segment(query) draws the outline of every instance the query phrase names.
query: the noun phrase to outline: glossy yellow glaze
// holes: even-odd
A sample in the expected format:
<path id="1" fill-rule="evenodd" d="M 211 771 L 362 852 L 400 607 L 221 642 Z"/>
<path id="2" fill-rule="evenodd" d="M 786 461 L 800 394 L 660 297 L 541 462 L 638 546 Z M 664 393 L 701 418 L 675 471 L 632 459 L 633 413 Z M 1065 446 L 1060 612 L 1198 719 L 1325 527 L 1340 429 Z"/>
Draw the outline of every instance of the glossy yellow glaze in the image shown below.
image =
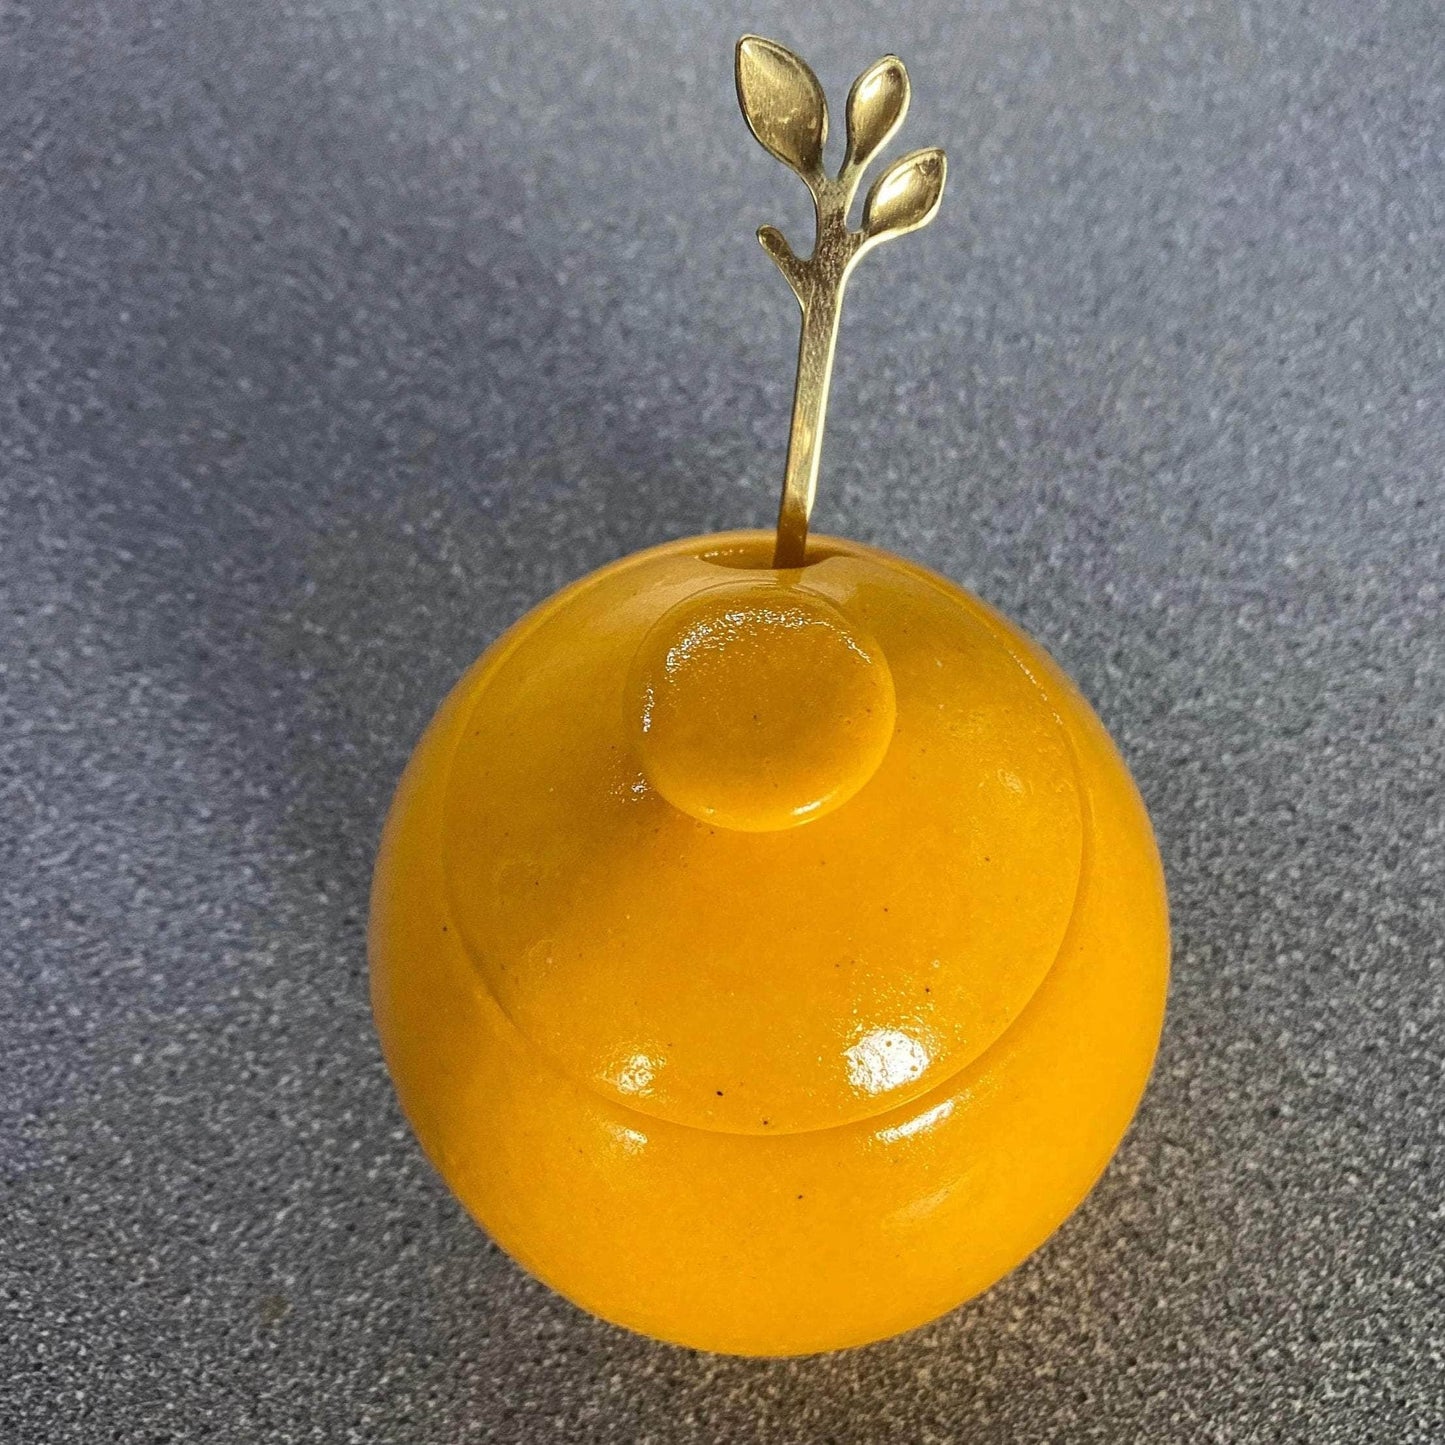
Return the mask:
<path id="1" fill-rule="evenodd" d="M 1035 1248 L 1082 1199 L 1124 1133 L 1148 1074 L 1162 1018 L 1169 951 L 1164 885 L 1147 818 L 1126 770 L 1088 706 L 1038 646 L 971 596 L 908 562 L 853 544 L 813 538 L 808 568 L 769 572 L 770 534 L 731 534 L 682 542 L 625 559 L 549 599 L 489 650 L 455 687 L 413 755 L 387 822 L 375 879 L 370 934 L 375 1015 L 401 1101 L 431 1159 L 473 1214 L 518 1261 L 588 1310 L 647 1334 L 701 1348 L 759 1354 L 799 1353 L 863 1343 L 922 1323 L 985 1288 Z"/>
<path id="2" fill-rule="evenodd" d="M 893 739 L 897 711 L 891 673 L 878 645 L 817 592 L 789 576 L 770 573 L 719 582 L 673 606 L 654 624 L 638 649 L 626 704 L 644 777 L 669 803 L 700 821 L 748 832 L 775 830 L 818 818 L 852 798 L 876 771 Z"/>

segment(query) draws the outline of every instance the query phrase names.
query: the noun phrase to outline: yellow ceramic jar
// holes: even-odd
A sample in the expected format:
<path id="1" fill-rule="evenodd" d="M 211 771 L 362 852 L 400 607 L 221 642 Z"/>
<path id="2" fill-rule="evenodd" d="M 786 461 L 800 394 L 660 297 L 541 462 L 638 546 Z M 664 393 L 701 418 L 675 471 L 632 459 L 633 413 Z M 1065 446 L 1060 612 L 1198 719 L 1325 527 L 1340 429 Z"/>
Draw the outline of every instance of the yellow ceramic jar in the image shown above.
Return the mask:
<path id="1" fill-rule="evenodd" d="M 733 533 L 679 542 L 621 560 L 555 595 L 510 630 L 459 682 L 415 750 L 386 823 L 372 898 L 370 942 L 375 1019 L 402 1104 L 431 1160 L 474 1216 L 516 1260 L 583 1308 L 642 1333 L 703 1349 L 787 1355 L 861 1344 L 922 1324 L 986 1288 L 1038 1246 L 1087 1194 L 1123 1135 L 1145 1084 L 1161 1027 L 1169 960 L 1165 889 L 1150 826 L 1129 774 L 1089 706 L 1039 647 L 977 599 L 912 563 L 853 543 L 812 538 L 805 568 L 772 570 L 772 534 Z"/>

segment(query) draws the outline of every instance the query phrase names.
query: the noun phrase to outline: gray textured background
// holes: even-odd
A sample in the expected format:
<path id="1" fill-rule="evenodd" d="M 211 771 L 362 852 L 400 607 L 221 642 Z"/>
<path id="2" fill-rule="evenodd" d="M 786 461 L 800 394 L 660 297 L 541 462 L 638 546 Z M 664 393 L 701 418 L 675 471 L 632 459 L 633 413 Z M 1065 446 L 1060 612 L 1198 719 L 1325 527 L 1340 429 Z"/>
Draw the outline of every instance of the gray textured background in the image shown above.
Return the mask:
<path id="1" fill-rule="evenodd" d="M 1011 0 L 822 6 L 339 0 L 0 4 L 0 940 L 1 1438 L 7 1441 L 1438 1441 L 1443 1438 L 1441 491 L 1445 448 L 1445 19 L 1436 3 Z M 459 671 L 514 615 L 564 581 L 646 542 L 772 518 L 789 400 L 795 308 L 750 232 L 762 220 L 800 231 L 805 193 L 747 137 L 731 92 L 731 43 L 751 27 L 798 45 L 834 94 L 886 48 L 910 61 L 917 94 L 903 144 L 947 146 L 951 186 L 939 221 L 863 264 L 846 315 L 818 523 L 921 558 L 1019 618 L 1072 670 L 1124 747 L 1154 814 L 1173 892 L 1176 978 L 1157 1074 L 1135 1129 L 1099 1190 L 1046 1248 L 989 1296 L 911 1337 L 848 1355 L 778 1363 L 716 1359 L 646 1343 L 584 1317 L 512 1268 L 448 1198 L 401 1123 L 367 1019 L 362 928 L 371 855 L 390 788 L 430 710 Z"/>

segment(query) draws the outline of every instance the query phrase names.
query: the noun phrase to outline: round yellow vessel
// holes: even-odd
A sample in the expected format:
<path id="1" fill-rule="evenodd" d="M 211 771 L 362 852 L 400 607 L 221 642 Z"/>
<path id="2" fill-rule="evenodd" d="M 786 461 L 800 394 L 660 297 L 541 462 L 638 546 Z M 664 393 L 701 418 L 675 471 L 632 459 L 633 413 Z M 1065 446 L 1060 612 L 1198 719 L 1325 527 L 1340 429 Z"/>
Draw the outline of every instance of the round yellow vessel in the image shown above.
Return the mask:
<path id="1" fill-rule="evenodd" d="M 772 534 L 734 533 L 683 541 L 624 559 L 548 599 L 489 650 L 459 682 L 415 750 L 390 813 L 376 870 L 370 926 L 373 1002 L 383 1047 L 405 1111 L 433 1162 L 479 1222 L 523 1265 L 585 1309 L 640 1332 L 704 1350 L 791 1355 L 866 1343 L 925 1322 L 986 1288 L 1042 1242 L 1084 1197 L 1126 1130 L 1150 1069 L 1165 1006 L 1169 936 L 1163 879 L 1149 823 L 1127 771 L 1090 708 L 1041 649 L 977 599 L 907 561 L 852 543 L 813 538 L 806 568 L 771 570 Z"/>

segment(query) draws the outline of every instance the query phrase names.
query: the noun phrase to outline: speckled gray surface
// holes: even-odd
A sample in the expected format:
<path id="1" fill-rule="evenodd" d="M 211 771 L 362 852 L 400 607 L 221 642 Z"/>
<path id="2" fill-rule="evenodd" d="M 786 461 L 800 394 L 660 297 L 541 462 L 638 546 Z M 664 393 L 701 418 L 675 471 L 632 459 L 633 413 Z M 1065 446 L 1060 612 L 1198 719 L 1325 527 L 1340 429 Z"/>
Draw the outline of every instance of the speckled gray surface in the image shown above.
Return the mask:
<path id="1" fill-rule="evenodd" d="M 0 2 L 0 1032 L 0 1438 L 10 1441 L 1438 1441 L 1445 1437 L 1445 1139 L 1442 1135 L 1442 468 L 1445 452 L 1445 20 L 1434 3 L 1023 0 L 823 7 L 349 0 L 74 5 Z M 395 1107 L 367 1018 L 362 926 L 371 854 L 390 788 L 429 711 L 459 670 L 518 612 L 563 581 L 645 542 L 772 518 L 790 388 L 793 304 L 750 234 L 760 220 L 799 226 L 805 195 L 746 135 L 731 92 L 730 45 L 748 27 L 799 45 L 836 96 L 876 53 L 897 48 L 916 80 L 906 143 L 948 146 L 951 189 L 938 223 L 864 264 L 850 298 L 818 522 L 923 559 L 1021 619 L 1075 674 L 1126 751 L 1153 811 L 1172 887 L 1177 971 L 1158 1071 L 1135 1129 L 1098 1191 L 1041 1253 L 985 1298 L 911 1337 L 848 1355 L 775 1363 L 714 1359 L 647 1343 L 584 1317 L 515 1270 L 469 1223 L 422 1160 Z"/>

